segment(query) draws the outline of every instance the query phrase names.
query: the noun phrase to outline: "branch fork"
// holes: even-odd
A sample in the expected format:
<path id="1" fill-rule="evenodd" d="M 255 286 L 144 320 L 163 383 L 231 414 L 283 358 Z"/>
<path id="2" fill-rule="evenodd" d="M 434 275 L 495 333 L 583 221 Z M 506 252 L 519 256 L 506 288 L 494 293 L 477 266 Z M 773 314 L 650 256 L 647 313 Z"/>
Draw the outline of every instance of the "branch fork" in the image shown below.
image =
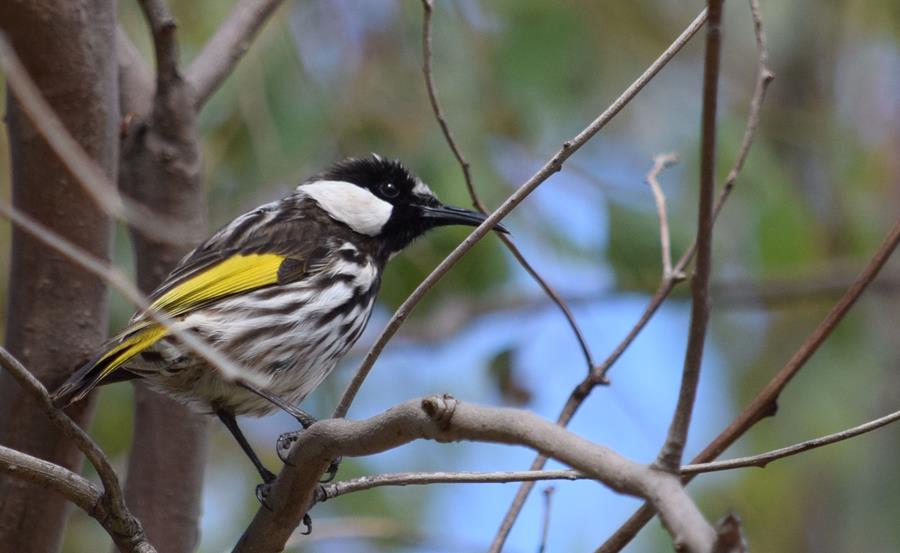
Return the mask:
<path id="1" fill-rule="evenodd" d="M 704 518 L 682 487 L 679 476 L 625 459 L 611 449 L 588 441 L 527 411 L 479 406 L 459 401 L 448 394 L 407 401 L 367 420 L 328 419 L 317 422 L 299 435 L 290 453 L 287 464 L 272 485 L 268 503 L 271 510 L 261 507 L 234 551 L 238 553 L 279 551 L 307 512 L 317 495 L 318 479 L 330 459 L 341 456 L 363 456 L 385 451 L 419 439 L 428 439 L 444 442 L 466 440 L 528 446 L 569 465 L 588 477 L 598 480 L 615 491 L 649 499 L 661 515 L 675 542 L 684 544 L 688 551 L 712 551 L 717 539 L 715 530 Z"/>

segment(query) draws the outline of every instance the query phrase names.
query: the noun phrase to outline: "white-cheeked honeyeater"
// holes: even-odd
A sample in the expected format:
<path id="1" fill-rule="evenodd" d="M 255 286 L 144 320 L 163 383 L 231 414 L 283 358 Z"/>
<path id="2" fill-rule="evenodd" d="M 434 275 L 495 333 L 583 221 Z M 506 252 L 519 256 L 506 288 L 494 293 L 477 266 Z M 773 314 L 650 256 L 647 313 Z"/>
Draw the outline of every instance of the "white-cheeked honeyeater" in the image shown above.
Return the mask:
<path id="1" fill-rule="evenodd" d="M 135 315 L 127 328 L 104 345 L 94 358 L 79 368 L 51 397 L 59 408 L 84 398 L 98 384 L 137 379 L 203 413 L 215 414 L 224 422 L 267 483 L 275 477 L 258 459 L 235 422 L 236 415 L 263 416 L 281 407 L 307 426 L 313 419 L 295 407 L 324 380 L 360 336 L 368 322 L 387 260 L 433 227 L 456 224 L 475 226 L 485 220 L 481 213 L 443 205 L 426 185 L 399 162 L 373 157 L 345 159 L 301 184 L 292 194 L 239 216 L 182 259 L 151 297 L 151 308 L 167 315 L 255 374 L 263 376 L 264 386 L 228 379 L 144 312 Z"/>

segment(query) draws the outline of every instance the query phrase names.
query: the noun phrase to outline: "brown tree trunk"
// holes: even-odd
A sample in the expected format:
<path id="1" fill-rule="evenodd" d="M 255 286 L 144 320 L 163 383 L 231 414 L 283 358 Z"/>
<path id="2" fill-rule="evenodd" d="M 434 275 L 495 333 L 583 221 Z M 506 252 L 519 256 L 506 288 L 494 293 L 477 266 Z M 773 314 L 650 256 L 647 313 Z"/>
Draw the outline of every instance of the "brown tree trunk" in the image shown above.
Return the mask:
<path id="1" fill-rule="evenodd" d="M 144 94 L 140 82 L 149 81 L 149 77 L 123 78 L 123 91 L 129 91 L 129 96 L 122 98 L 123 115 L 132 121 L 123 141 L 119 180 L 122 192 L 184 228 L 183 241 L 177 244 L 161 243 L 148 238 L 133 229 L 132 234 L 137 263 L 138 285 L 147 294 L 158 286 L 182 256 L 192 249 L 207 234 L 205 191 L 202 186 L 202 175 L 193 95 L 177 72 L 157 78 L 155 95 Z M 199 541 L 199 523 L 207 440 L 207 418 L 191 412 L 185 407 L 138 384 L 136 388 L 135 427 L 126 483 L 126 500 L 134 515 L 140 520 L 149 539 L 159 550 L 169 553 L 187 553 L 195 550 Z M 139 74 L 143 69 L 138 66 L 125 69 Z"/>
<path id="2" fill-rule="evenodd" d="M 111 0 L 3 0 L 0 4 L 0 25 L 42 92 L 72 134 L 110 176 L 116 173 L 119 116 L 115 53 L 115 2 Z M 103 340 L 107 326 L 107 293 L 103 283 L 15 228 L 13 233 L 6 345 L 50 390 L 63 382 L 80 360 L 86 359 Z M 110 222 L 103 212 L 92 202 L 34 129 L 9 93 L 7 117 L 11 153 L 13 204 L 91 253 L 102 258 L 109 258 Z M 65 501 L 59 496 L 18 479 L 0 476 L 0 551 L 22 553 L 56 551 L 60 546 L 66 511 Z M 81 458 L 74 446 L 62 439 L 7 373 L 0 374 L 0 440 L 2 444 L 77 470 Z M 84 402 L 70 412 L 84 425 L 90 409 Z"/>

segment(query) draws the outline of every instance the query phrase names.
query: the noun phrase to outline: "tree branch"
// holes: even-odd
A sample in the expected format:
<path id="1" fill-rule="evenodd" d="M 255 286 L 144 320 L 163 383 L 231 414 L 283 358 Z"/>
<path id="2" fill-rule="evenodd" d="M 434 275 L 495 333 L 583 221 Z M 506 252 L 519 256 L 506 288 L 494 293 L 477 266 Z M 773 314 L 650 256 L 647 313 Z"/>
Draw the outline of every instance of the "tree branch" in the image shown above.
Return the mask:
<path id="1" fill-rule="evenodd" d="M 316 501 L 321 502 L 351 493 L 387 486 L 398 486 L 459 483 L 505 483 L 529 481 L 560 480 L 577 480 L 590 478 L 574 470 L 555 470 L 553 471 L 520 471 L 498 472 L 447 472 L 391 473 L 359 477 L 322 486 L 316 496 Z"/>
<path id="2" fill-rule="evenodd" d="M 116 33 L 116 50 L 119 75 L 119 87 L 120 109 L 123 116 L 122 124 L 123 130 L 127 133 L 128 127 L 134 117 L 147 111 L 147 106 L 151 106 L 155 88 L 153 75 L 132 41 L 122 27 L 118 25 Z"/>
<path id="3" fill-rule="evenodd" d="M 307 469 L 311 466 L 320 466 L 337 457 L 369 455 L 395 448 L 416 439 L 432 439 L 442 442 L 465 440 L 527 446 L 551 456 L 596 479 L 618 492 L 648 498 L 659 512 L 676 543 L 687 551 L 710 551 L 716 539 L 715 532 L 683 490 L 678 477 L 625 459 L 610 449 L 588 441 L 527 411 L 479 406 L 460 402 L 447 395 L 408 401 L 365 421 L 330 419 L 317 422 L 300 434 L 291 450 L 286 465 L 273 485 L 267 499 L 270 508 L 261 508 L 235 548 L 235 553 L 279 552 L 311 504 L 319 475 Z"/>
<path id="4" fill-rule="evenodd" d="M 764 468 L 773 461 L 852 438 L 878 429 L 900 419 L 900 410 L 888 415 L 848 429 L 756 455 L 714 462 L 691 464 L 682 466 L 680 470 L 682 474 L 696 474 L 750 467 L 757 467 Z"/>
<path id="5" fill-rule="evenodd" d="M 854 282 L 790 359 L 732 422 L 702 451 L 692 460 L 693 464 L 704 463 L 713 460 L 758 422 L 767 416 L 773 416 L 777 409 L 777 398 L 790 381 L 825 341 L 878 274 L 900 242 L 900 220 L 898 220 L 867 265 Z M 637 511 L 598 549 L 598 553 L 612 553 L 623 549 L 653 516 L 652 509 L 646 504 Z M 694 475 L 689 475 L 684 479 L 687 483 Z"/>
<path id="6" fill-rule="evenodd" d="M 87 479 L 61 466 L 4 446 L 0 444 L 0 472 L 26 481 L 35 483 L 46 489 L 55 491 L 90 515 L 93 513 L 101 499 L 103 492 Z"/>
<path id="7" fill-rule="evenodd" d="M 691 319 L 681 387 L 676 408 L 666 440 L 657 459 L 658 466 L 665 471 L 676 472 L 680 466 L 689 429 L 699 381 L 709 314 L 709 286 L 711 270 L 713 215 L 713 205 L 715 194 L 716 120 L 721 45 L 721 21 L 723 0 L 709 0 L 703 87 L 701 147 L 696 269 L 691 283 L 692 295 Z"/>
<path id="8" fill-rule="evenodd" d="M 361 386 L 384 347 L 415 306 L 444 274 L 495 225 L 540 185 L 562 168 L 563 163 L 584 145 L 629 103 L 681 49 L 705 21 L 705 10 L 692 23 L 626 90 L 589 125 L 574 137 L 563 143 L 562 148 L 536 173 L 510 196 L 452 252 L 448 255 L 399 307 L 367 354 L 343 395 L 334 413 L 335 418 L 344 416 Z"/>
<path id="9" fill-rule="evenodd" d="M 605 382 L 607 373 L 630 346 L 659 308 L 677 283 L 676 279 L 669 277 L 663 279 L 638 321 L 605 360 L 577 385 L 570 394 L 557 419 L 557 425 L 566 426 L 596 385 Z M 526 482 L 519 489 L 504 517 L 488 551 L 490 553 L 499 553 L 503 546 L 527 498 L 534 486 L 533 483 Z M 687 43 L 706 22 L 706 10 L 703 10 L 654 63 L 664 59 L 668 61 Z M 682 273 L 692 258 L 695 248 L 691 245 L 673 269 L 672 275 Z M 538 455 L 530 466 L 530 470 L 539 470 L 545 466 L 548 457 Z M 719 204 L 723 205 L 728 195 L 724 190 L 719 199 Z"/>
<path id="10" fill-rule="evenodd" d="M 106 456 L 89 435 L 62 411 L 54 407 L 44 386 L 13 356 L 4 348 L 0 347 L 0 365 L 8 371 L 25 391 L 35 399 L 40 409 L 47 417 L 88 459 L 98 473 L 115 516 L 122 518 L 129 516 L 117 475 Z"/>
<path id="11" fill-rule="evenodd" d="M 437 96 L 437 89 L 433 74 L 432 30 L 433 0 L 422 0 L 424 10 L 423 21 L 423 74 L 432 110 L 446 140 L 461 168 L 468 191 L 474 207 L 484 214 L 488 211 L 478 196 L 470 171 L 470 165 L 463 155 L 447 122 Z M 544 279 L 524 256 L 510 237 L 502 233 L 497 233 L 498 237 L 504 244 L 522 267 L 537 283 L 547 295 L 561 310 L 579 343 L 587 365 L 588 373 L 594 368 L 595 364 L 586 339 L 569 307 L 555 289 Z"/>
<path id="12" fill-rule="evenodd" d="M 122 114 L 130 124 L 123 126 L 120 170 L 118 184 L 121 191 L 156 212 L 164 214 L 185 229 L 178 243 L 164 243 L 142 233 L 140 228 L 130 227 L 135 253 L 137 284 L 147 295 L 156 289 L 180 260 L 207 235 L 206 192 L 204 188 L 199 136 L 193 90 L 181 76 L 176 24 L 164 0 L 142 0 L 141 6 L 152 36 L 156 63 L 156 79 L 150 96 L 130 99 L 131 111 Z M 128 459 L 126 497 L 133 510 L 142 519 L 147 533 L 160 549 L 167 551 L 194 551 L 198 544 L 209 418 L 137 382 L 134 395 L 135 408 L 134 434 L 141 438 L 132 441 Z M 176 480 L 171 477 L 174 471 L 180 475 Z"/>
<path id="13" fill-rule="evenodd" d="M 219 28 L 190 65 L 186 74 L 186 79 L 193 90 L 195 107 L 198 111 L 231 73 L 238 62 L 244 55 L 255 36 L 282 2 L 282 0 L 242 0 L 237 2 L 228 18 Z"/>
<path id="14" fill-rule="evenodd" d="M 743 136 L 735 161 L 724 183 L 714 207 L 713 220 L 717 220 L 733 189 L 754 140 L 760 117 L 761 108 L 769 86 L 774 79 L 774 75 L 768 66 L 768 53 L 758 0 L 750 0 L 758 52 L 757 77 Z M 679 281 L 673 278 L 663 278 L 637 322 L 605 360 L 596 368 L 595 373 L 581 381 L 573 390 L 562 409 L 558 418 L 559 424 L 566 426 L 597 383 L 605 381 L 607 373 L 638 336 L 666 299 Z M 509 508 L 491 545 L 489 553 L 499 553 L 532 488 L 533 483 L 526 483 L 521 486 Z M 687 248 L 673 269 L 674 274 L 683 273 L 696 253 L 697 243 L 696 238 Z M 679 40 L 686 35 L 688 40 L 707 21 L 705 9 L 682 34 Z M 547 458 L 539 456 L 531 463 L 530 470 L 539 470 L 545 465 Z"/>
<path id="15" fill-rule="evenodd" d="M 157 213 L 153 213 L 144 206 L 120 195 L 108 176 L 88 155 L 83 148 L 71 135 L 46 101 L 5 38 L 0 34 L 0 62 L 8 84 L 23 110 L 54 152 L 91 198 L 105 213 L 125 221 L 148 235 L 165 242 L 180 243 L 185 230 L 183 225 Z"/>
<path id="16" fill-rule="evenodd" d="M 118 478 L 107 457 L 91 438 L 73 421 L 64 413 L 53 406 L 46 389 L 21 363 L 5 349 L 0 346 L 0 363 L 37 402 L 39 407 L 47 417 L 88 459 L 97 472 L 105 490 L 100 492 L 84 479 L 65 468 L 0 446 L 0 453 L 5 457 L 3 471 L 11 475 L 31 481 L 58 492 L 97 519 L 123 551 L 147 553 L 156 552 L 147 542 L 141 523 L 130 512 L 125 503 Z"/>
<path id="17" fill-rule="evenodd" d="M 170 12 L 164 0 L 139 0 L 139 4 L 149 24 L 153 41 L 156 64 L 157 94 L 171 82 L 181 79 L 179 67 L 180 63 L 178 43 L 176 34 L 177 24 Z"/>

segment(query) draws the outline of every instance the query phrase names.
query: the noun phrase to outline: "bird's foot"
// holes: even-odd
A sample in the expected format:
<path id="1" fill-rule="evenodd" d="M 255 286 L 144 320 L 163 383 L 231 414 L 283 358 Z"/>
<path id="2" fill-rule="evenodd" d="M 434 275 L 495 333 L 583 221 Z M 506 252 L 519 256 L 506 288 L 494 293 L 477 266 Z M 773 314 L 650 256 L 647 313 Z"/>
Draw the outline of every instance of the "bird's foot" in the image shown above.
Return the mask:
<path id="1" fill-rule="evenodd" d="M 277 440 L 276 447 L 276 452 L 280 460 L 286 465 L 293 466 L 289 461 L 289 455 L 294 443 L 298 440 L 303 430 L 299 430 L 281 434 Z M 334 480 L 342 459 L 341 457 L 331 460 L 328 467 L 325 472 L 325 477 L 320 481 L 323 483 L 328 483 Z"/>
<path id="2" fill-rule="evenodd" d="M 263 507 L 270 511 L 273 511 L 267 500 L 270 492 L 272 484 L 276 478 L 275 474 L 263 468 L 259 471 L 264 482 L 256 486 L 255 492 L 256 498 Z"/>
<path id="3" fill-rule="evenodd" d="M 256 497 L 259 502 L 263 507 L 269 511 L 273 510 L 267 500 L 269 494 L 271 490 L 271 483 L 262 483 L 256 486 L 255 493 Z"/>
<path id="4" fill-rule="evenodd" d="M 288 458 L 291 449 L 294 443 L 298 440 L 300 435 L 303 431 L 299 430 L 297 431 L 287 432 L 280 435 L 277 440 L 276 445 L 276 452 L 280 460 L 287 465 L 292 466 Z"/>

